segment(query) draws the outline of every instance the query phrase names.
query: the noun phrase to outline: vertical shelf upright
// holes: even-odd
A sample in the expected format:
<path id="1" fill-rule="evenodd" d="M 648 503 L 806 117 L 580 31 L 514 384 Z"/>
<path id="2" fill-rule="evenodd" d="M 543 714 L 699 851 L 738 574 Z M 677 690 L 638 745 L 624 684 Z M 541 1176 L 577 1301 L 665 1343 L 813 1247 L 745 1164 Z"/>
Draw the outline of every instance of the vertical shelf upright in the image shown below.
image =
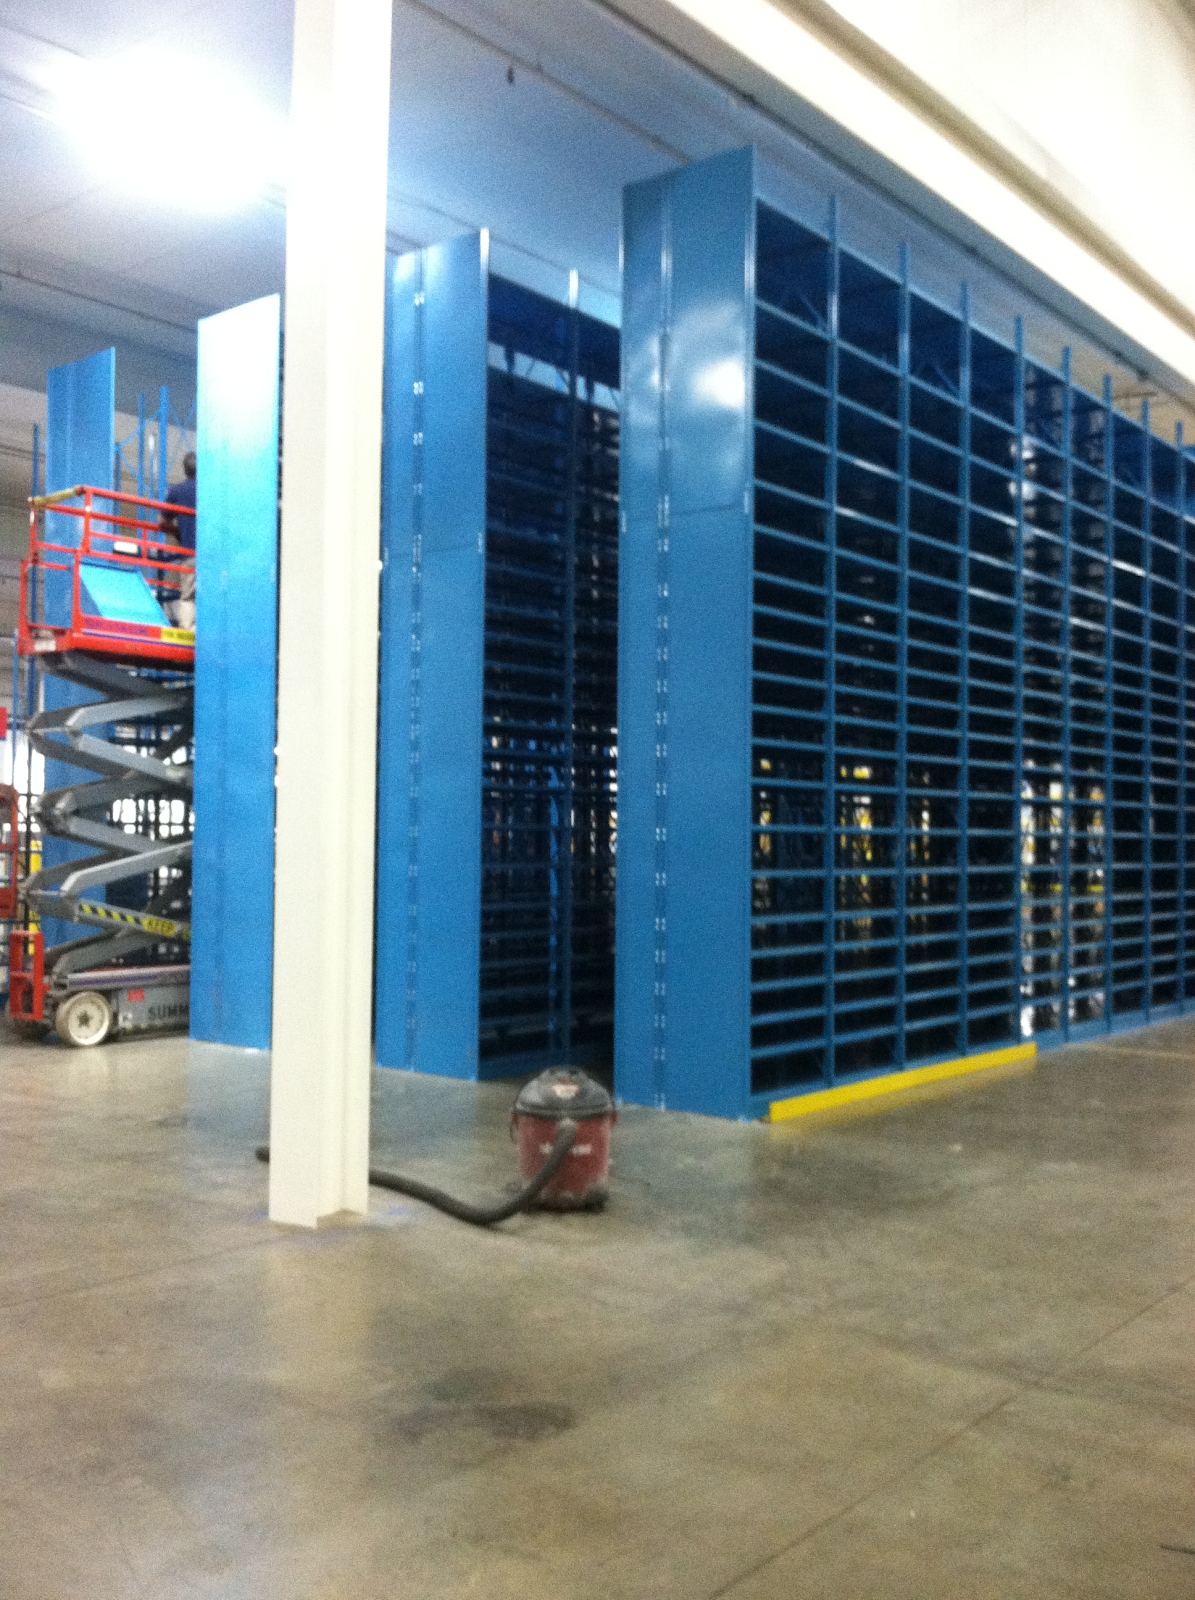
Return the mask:
<path id="1" fill-rule="evenodd" d="M 1188 954 L 1189 932 L 1194 926 L 1188 892 L 1188 876 L 1191 844 L 1188 811 L 1191 796 L 1189 762 L 1191 743 L 1189 722 L 1191 695 L 1187 665 L 1192 655 L 1189 627 L 1194 620 L 1188 599 L 1193 575 L 1188 566 L 1189 537 L 1195 530 L 1186 517 L 1188 475 L 1183 426 L 1179 422 L 1176 433 L 1174 525 L 1178 605 L 1177 628 L 1177 719 L 1178 723 L 1176 879 L 1177 895 L 1177 1000 L 1181 1011 L 1195 992 L 1192 980 L 1192 956 Z"/>
<path id="2" fill-rule="evenodd" d="M 1065 1032 L 1070 980 L 1069 944 L 1072 780 L 1067 662 L 1070 644 L 1068 451 L 1067 428 L 1071 397 L 1065 357 L 1062 372 L 1052 372 L 1028 359 L 1021 361 L 1024 395 L 1019 444 L 1023 606 L 1022 717 L 1022 971 L 1020 1033 L 1043 1040 Z"/>
<path id="3" fill-rule="evenodd" d="M 1069 969 L 1066 1024 L 1069 1038 L 1106 1030 L 1110 990 L 1110 835 L 1111 569 L 1104 509 L 1103 455 L 1107 408 L 1070 385 L 1067 441 L 1069 637 L 1066 701 L 1069 773 Z"/>
<path id="4" fill-rule="evenodd" d="M 730 1116 L 756 1116 L 778 1099 L 911 1066 L 1133 1026 L 1183 1006 L 1195 969 L 1186 952 L 1189 856 L 1186 562 L 1193 561 L 1189 457 L 1073 382 L 1068 351 L 1056 371 L 1028 353 L 1020 318 L 1005 341 L 974 325 L 966 285 L 955 308 L 920 292 L 909 250 L 893 240 L 891 272 L 844 246 L 838 204 L 816 223 L 787 216 L 757 196 L 753 152 L 742 150 L 629 189 L 625 192 L 616 1086 L 626 1099 Z"/>
<path id="5" fill-rule="evenodd" d="M 1144 518 L 1144 434 L 1133 422 L 1114 411 L 1110 414 L 1113 584 L 1112 661 L 1112 907 L 1113 922 L 1112 1025 L 1130 1025 L 1148 1020 L 1147 915 L 1149 870 L 1146 799 L 1149 728 L 1147 684 L 1148 547 Z"/>
<path id="6" fill-rule="evenodd" d="M 966 919 L 970 885 L 967 766 L 973 737 L 983 733 L 983 712 L 978 701 L 973 710 L 967 696 L 969 530 L 966 513 L 969 345 L 966 319 L 909 292 L 909 539 L 908 543 L 909 645 L 908 745 L 910 753 L 907 816 L 909 847 L 903 861 L 908 911 L 901 924 L 910 994 L 903 1058 L 904 1065 L 934 1055 L 954 1056 L 966 1050 L 965 972 L 967 956 Z M 904 250 L 904 273 L 909 274 L 909 253 Z"/>
<path id="7" fill-rule="evenodd" d="M 379 796 L 376 1047 L 379 1064 L 465 1077 L 498 1076 L 553 1062 L 609 1059 L 612 1034 L 617 643 L 618 334 L 607 325 L 490 273 L 485 234 L 400 257 L 391 282 L 387 331 Z"/>
<path id="8" fill-rule="evenodd" d="M 1147 410 L 1143 418 L 1148 456 L 1149 590 L 1149 722 L 1151 750 L 1149 812 L 1150 866 L 1149 901 L 1150 1018 L 1177 1013 L 1180 1006 L 1180 947 L 1182 916 L 1180 902 L 1180 796 L 1183 737 L 1182 733 L 1180 632 L 1185 606 L 1179 578 L 1179 454 L 1151 435 Z"/>
<path id="9" fill-rule="evenodd" d="M 1181 423 L 1177 435 L 1176 489 L 1179 589 L 1181 613 L 1178 673 L 1180 710 L 1179 823 L 1180 870 L 1180 933 L 1179 966 L 1182 977 L 1180 997 L 1184 1011 L 1195 999 L 1195 876 L 1195 610 L 1189 598 L 1195 588 L 1195 451 L 1185 443 Z"/>

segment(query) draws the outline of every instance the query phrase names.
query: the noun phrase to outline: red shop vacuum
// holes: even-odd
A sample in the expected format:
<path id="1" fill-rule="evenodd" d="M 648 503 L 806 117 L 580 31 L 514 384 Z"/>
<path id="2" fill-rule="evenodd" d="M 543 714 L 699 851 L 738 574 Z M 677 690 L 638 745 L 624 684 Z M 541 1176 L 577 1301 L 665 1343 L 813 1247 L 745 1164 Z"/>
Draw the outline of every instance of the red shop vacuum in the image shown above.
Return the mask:
<path id="1" fill-rule="evenodd" d="M 584 1072 L 570 1069 L 550 1069 L 523 1086 L 511 1111 L 511 1137 L 517 1140 L 521 1187 L 506 1199 L 491 1206 L 476 1206 L 418 1180 L 380 1169 L 369 1169 L 369 1184 L 416 1198 L 472 1225 L 489 1226 L 535 1206 L 557 1210 L 601 1210 L 608 1196 L 608 1174 L 611 1131 L 617 1115 L 610 1093 Z M 257 1159 L 269 1162 L 268 1145 L 256 1149 Z"/>

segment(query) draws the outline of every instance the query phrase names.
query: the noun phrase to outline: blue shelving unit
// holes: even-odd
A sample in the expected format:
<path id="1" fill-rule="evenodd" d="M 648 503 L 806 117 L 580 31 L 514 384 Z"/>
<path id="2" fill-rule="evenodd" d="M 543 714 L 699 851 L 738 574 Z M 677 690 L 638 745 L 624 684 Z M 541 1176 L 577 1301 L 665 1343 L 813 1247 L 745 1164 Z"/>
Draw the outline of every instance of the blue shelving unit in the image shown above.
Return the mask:
<path id="1" fill-rule="evenodd" d="M 1190 948 L 1187 592 L 1195 543 L 1195 469 L 1180 437 L 1173 447 L 1113 407 L 1110 380 L 1096 397 L 1072 383 L 1069 352 L 1056 372 L 1027 357 L 1019 321 L 1009 343 L 972 324 L 966 287 L 951 308 L 915 290 L 907 248 L 895 276 L 842 247 L 836 203 L 821 227 L 782 214 L 758 198 L 749 149 L 627 189 L 624 213 L 620 778 L 616 1083 L 626 1099 L 733 1116 L 757 1115 L 785 1095 L 1036 1039 L 1044 1045 L 1150 1022 L 1188 1010 L 1195 995 L 1195 947 Z"/>
<path id="2" fill-rule="evenodd" d="M 618 333 L 595 319 L 489 273 L 485 234 L 403 256 L 394 267 L 388 308 L 383 509 L 383 583 L 379 775 L 376 1053 L 379 1064 L 467 1077 L 499 1076 L 549 1062 L 609 1059 L 612 1049 L 617 630 Z"/>

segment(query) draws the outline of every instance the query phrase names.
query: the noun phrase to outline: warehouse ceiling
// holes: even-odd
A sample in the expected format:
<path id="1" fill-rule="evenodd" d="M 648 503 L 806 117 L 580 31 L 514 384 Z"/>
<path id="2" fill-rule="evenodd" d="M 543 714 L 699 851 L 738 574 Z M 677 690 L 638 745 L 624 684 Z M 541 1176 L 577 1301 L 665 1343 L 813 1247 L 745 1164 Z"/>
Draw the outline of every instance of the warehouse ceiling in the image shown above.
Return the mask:
<path id="1" fill-rule="evenodd" d="M 401 0 L 395 5 L 389 220 L 391 247 L 400 249 L 487 225 L 492 230 L 498 260 L 560 288 L 575 266 L 594 309 L 617 315 L 619 197 L 624 182 L 751 138 L 751 132 L 713 86 L 666 58 L 602 9 L 579 0 L 471 3 L 467 0 Z M 173 196 L 133 197 L 97 179 L 54 119 L 55 101 L 47 89 L 65 56 L 105 57 L 146 41 L 184 56 L 205 56 L 229 67 L 264 104 L 284 116 L 289 94 L 291 7 L 287 0 L 210 0 L 201 4 L 139 0 L 79 7 L 70 0 L 9 0 L 0 6 L 0 185 L 0 266 L 5 310 L 112 332 L 147 351 L 190 355 L 195 317 L 282 286 L 285 210 L 281 191 L 225 217 L 190 213 Z M 143 143 L 161 145 L 183 135 L 147 85 Z M 27 343 L 33 379 L 42 364 L 34 335 Z M 22 381 L 11 368 L 0 379 Z"/>
<path id="2" fill-rule="evenodd" d="M 764 192 L 798 213 L 823 218 L 829 192 L 841 192 L 846 241 L 894 268 L 896 240 L 910 238 L 918 286 L 953 301 L 962 276 L 971 279 L 977 319 L 1006 339 L 1026 293 L 939 237 L 860 174 L 846 172 L 730 89 L 671 53 L 600 0 L 395 0 L 388 224 L 393 250 L 489 226 L 496 269 L 560 296 L 576 267 L 585 308 L 617 321 L 620 195 L 623 184 L 746 142 L 759 145 Z M 104 59 L 141 45 L 221 64 L 281 119 L 288 105 L 292 6 L 282 0 L 0 0 L 0 413 L 5 385 L 43 389 L 47 367 L 116 342 L 119 406 L 134 411 L 139 389 L 153 397 L 164 381 L 184 411 L 193 397 L 196 318 L 282 287 L 284 259 L 284 198 L 280 189 L 224 216 L 189 210 L 179 192 L 130 194 L 127 185 L 98 178 L 57 121 L 51 85 L 70 59 Z M 196 130 L 171 107 L 168 84 L 130 83 L 127 91 L 144 109 L 122 178 Z M 1026 337 L 1033 352 L 1055 363 L 1068 331 L 1051 312 L 1031 305 Z M 1079 381 L 1094 383 L 1111 363 L 1106 351 L 1081 346 L 1075 353 Z M 13 503 L 11 455 L 0 456 L 0 502 Z M 1127 394 L 1140 379 L 1121 369 L 1117 385 Z"/>

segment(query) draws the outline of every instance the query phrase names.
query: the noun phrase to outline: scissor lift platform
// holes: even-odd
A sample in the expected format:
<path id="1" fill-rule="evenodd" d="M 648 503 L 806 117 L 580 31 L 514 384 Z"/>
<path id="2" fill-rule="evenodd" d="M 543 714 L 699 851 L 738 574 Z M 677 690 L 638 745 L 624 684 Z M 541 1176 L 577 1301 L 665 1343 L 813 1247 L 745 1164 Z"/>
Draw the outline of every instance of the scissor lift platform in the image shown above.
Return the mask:
<path id="1" fill-rule="evenodd" d="M 193 670 L 194 631 L 174 626 L 164 607 L 178 601 L 194 578 L 194 562 L 179 559 L 189 553 L 162 537 L 160 517 L 191 513 L 166 502 L 82 485 L 30 500 L 30 551 L 22 566 L 18 653 L 31 656 L 77 651 L 138 664 L 155 663 Z M 154 513 L 159 520 L 151 523 L 145 513 Z"/>
<path id="2" fill-rule="evenodd" d="M 189 965 L 194 632 L 177 625 L 169 611 L 195 592 L 192 553 L 164 537 L 163 520 L 189 512 L 164 502 L 83 485 L 31 500 L 30 549 L 22 568 L 18 652 L 37 661 L 43 683 L 50 678 L 95 697 L 80 705 L 77 694 L 39 695 L 40 708 L 27 725 L 30 743 L 46 760 L 69 765 L 89 776 L 40 795 L 34 811 L 42 833 L 90 851 L 44 866 L 21 885 L 27 925 L 11 935 L 9 1015 L 17 1024 L 34 1031 L 56 1030 L 71 1045 L 95 1045 L 117 1032 L 186 1026 Z M 105 930 L 47 948 L 33 920 L 46 917 Z M 103 891 L 130 880 L 149 885 L 143 906 L 109 903 Z"/>

